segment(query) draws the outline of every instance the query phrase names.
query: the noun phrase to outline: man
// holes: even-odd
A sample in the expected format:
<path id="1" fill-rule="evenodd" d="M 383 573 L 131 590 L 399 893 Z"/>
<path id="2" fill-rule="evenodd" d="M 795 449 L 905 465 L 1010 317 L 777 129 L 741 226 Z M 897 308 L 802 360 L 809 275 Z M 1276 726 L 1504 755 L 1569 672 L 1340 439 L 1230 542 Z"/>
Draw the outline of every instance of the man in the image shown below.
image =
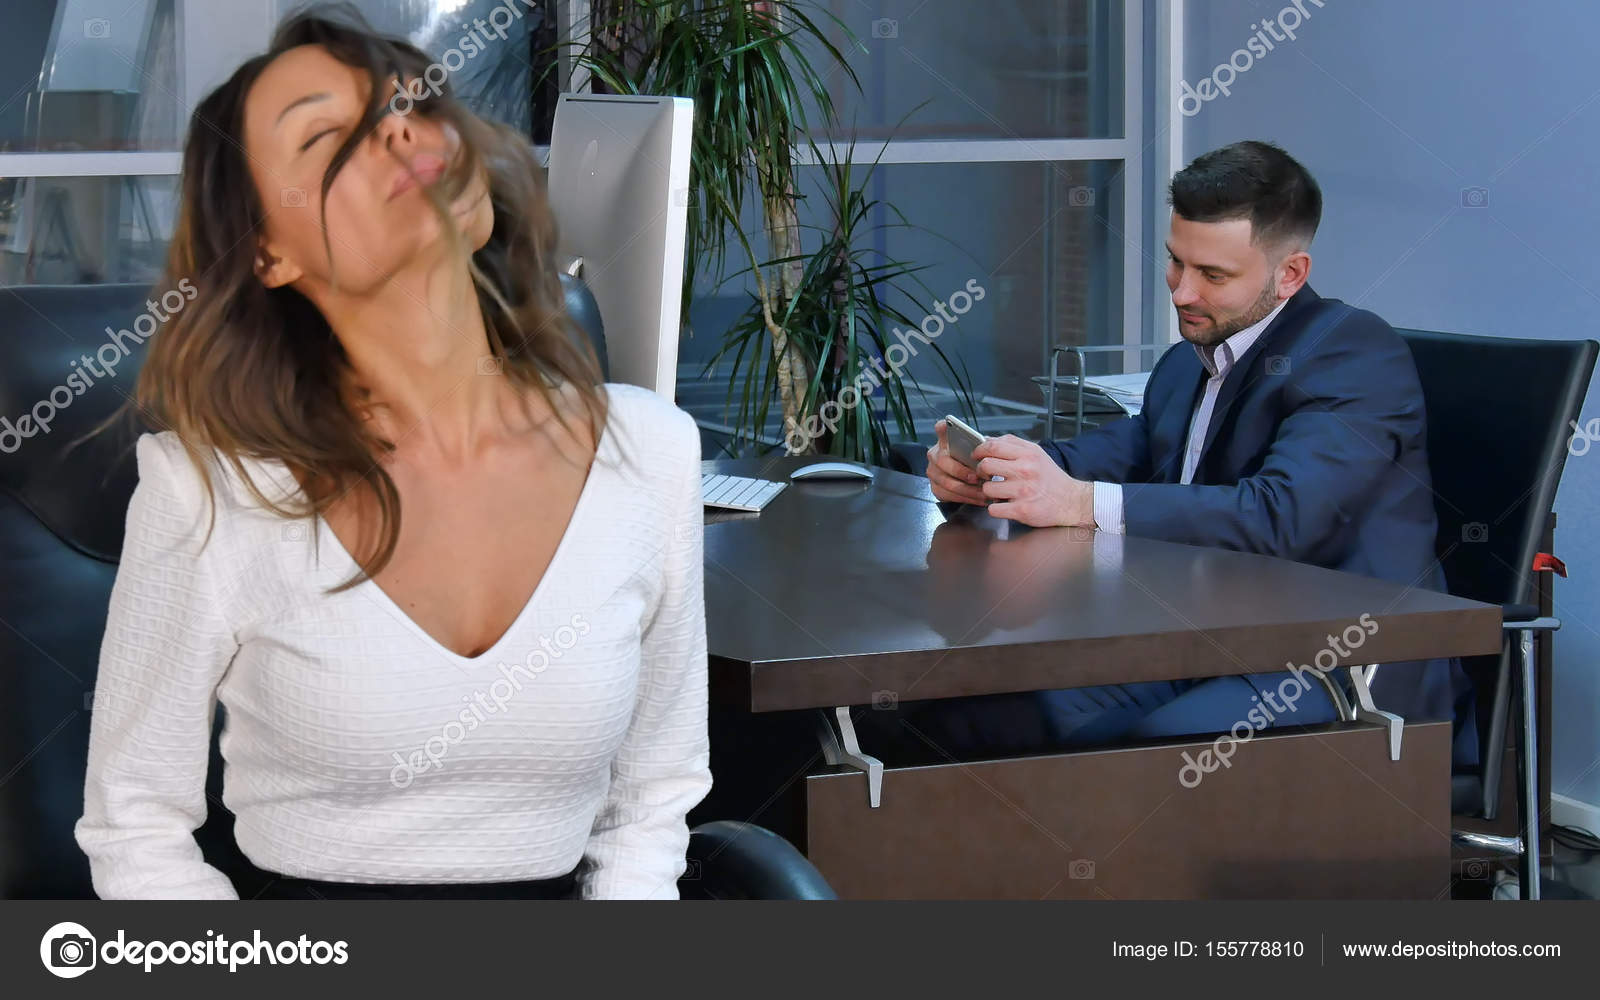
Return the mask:
<path id="1" fill-rule="evenodd" d="M 1032 443 L 1010 435 L 989 440 L 975 451 L 976 473 L 951 458 L 942 421 L 926 469 L 935 497 L 950 503 L 987 504 L 988 514 L 1034 526 L 1071 525 L 1170 541 L 1255 552 L 1434 589 L 1444 589 L 1434 550 L 1436 526 L 1427 460 L 1423 397 L 1408 347 L 1386 322 L 1373 314 L 1318 295 L 1309 287 L 1310 245 L 1321 215 L 1321 190 L 1306 169 L 1275 145 L 1247 140 L 1204 154 L 1172 178 L 1167 280 L 1184 341 L 1163 354 L 1150 376 L 1141 413 L 1062 442 Z M 1148 683 L 912 705 L 902 717 L 922 738 L 948 752 L 1020 751 L 1137 738 L 1227 731 L 1291 677 L 1285 672 L 1199 681 Z M 1381 669 L 1373 683 L 1376 703 L 1409 719 L 1451 719 L 1466 678 L 1451 660 Z M 1309 724 L 1337 718 L 1327 693 L 1318 684 L 1272 722 Z"/>

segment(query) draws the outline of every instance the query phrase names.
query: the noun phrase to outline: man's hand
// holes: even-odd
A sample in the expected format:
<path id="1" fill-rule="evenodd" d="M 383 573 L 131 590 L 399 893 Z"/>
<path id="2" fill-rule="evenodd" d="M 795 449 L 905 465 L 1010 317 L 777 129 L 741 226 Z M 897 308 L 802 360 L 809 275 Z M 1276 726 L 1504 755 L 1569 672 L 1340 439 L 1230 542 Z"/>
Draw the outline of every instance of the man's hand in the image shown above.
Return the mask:
<path id="1" fill-rule="evenodd" d="M 934 424 L 938 443 L 928 451 L 927 475 L 934 495 L 940 501 L 984 505 L 989 502 L 979 485 L 980 479 L 977 473 L 955 459 L 949 452 L 945 421 L 941 419 Z"/>
<path id="2" fill-rule="evenodd" d="M 1033 527 L 1056 526 L 1095 526 L 1092 484 L 1074 479 L 1053 462 L 1038 444 L 1010 435 L 987 439 L 974 452 L 983 495 L 989 500 L 988 513 L 994 517 L 1015 520 Z M 1000 482 L 990 477 L 1002 477 Z"/>

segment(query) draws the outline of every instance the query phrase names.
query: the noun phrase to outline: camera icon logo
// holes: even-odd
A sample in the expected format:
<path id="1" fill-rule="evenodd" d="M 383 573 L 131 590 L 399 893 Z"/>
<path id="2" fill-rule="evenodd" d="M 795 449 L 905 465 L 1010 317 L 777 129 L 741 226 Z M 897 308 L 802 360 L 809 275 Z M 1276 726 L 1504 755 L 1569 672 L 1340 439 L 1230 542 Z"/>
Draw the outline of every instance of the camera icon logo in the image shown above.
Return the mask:
<path id="1" fill-rule="evenodd" d="M 894 710 L 898 704 L 898 697 L 896 692 L 886 690 L 874 692 L 872 700 L 872 707 L 876 710 Z"/>
<path id="2" fill-rule="evenodd" d="M 292 542 L 304 542 L 309 536 L 306 525 L 303 521 L 292 521 L 281 526 L 282 540 Z"/>
<path id="3" fill-rule="evenodd" d="M 282 207 L 291 208 L 301 208 L 306 206 L 307 198 L 305 190 L 298 188 L 286 188 L 281 191 L 280 199 Z"/>
<path id="4" fill-rule="evenodd" d="M 1285 375 L 1291 372 L 1291 358 L 1284 355 L 1270 355 L 1265 360 L 1265 369 L 1267 375 Z"/>
<path id="5" fill-rule="evenodd" d="M 1462 866 L 1462 878 L 1469 880 L 1481 880 L 1488 879 L 1491 875 L 1491 865 L 1486 859 L 1467 859 Z"/>
<path id="6" fill-rule="evenodd" d="M 879 18 L 871 22 L 870 36 L 874 39 L 897 39 L 899 35 L 899 23 L 897 19 Z"/>
<path id="7" fill-rule="evenodd" d="M 97 945 L 94 937 L 83 925 L 73 922 L 60 922 L 49 928 L 42 937 L 40 947 L 41 960 L 48 971 L 60 978 L 75 978 L 96 967 Z"/>
<path id="8" fill-rule="evenodd" d="M 498 375 L 503 373 L 503 359 L 496 356 L 485 356 L 479 358 L 477 362 L 477 375 Z"/>
<path id="9" fill-rule="evenodd" d="M 1069 878 L 1076 880 L 1092 880 L 1095 876 L 1096 866 L 1094 860 L 1084 859 L 1076 859 L 1069 864 Z"/>
<path id="10" fill-rule="evenodd" d="M 1462 540 L 1466 543 L 1481 543 L 1487 540 L 1487 525 L 1481 522 L 1467 522 L 1462 525 Z"/>
<path id="11" fill-rule="evenodd" d="M 697 859 L 687 859 L 684 873 L 680 876 L 680 880 L 699 880 L 702 876 L 701 862 Z"/>
<path id="12" fill-rule="evenodd" d="M 1486 207 L 1489 203 L 1489 189 L 1482 187 L 1468 187 L 1461 190 L 1461 206 L 1471 208 Z"/>
<path id="13" fill-rule="evenodd" d="M 111 23 L 109 19 L 103 18 L 90 18 L 83 22 L 84 37 L 94 39 L 102 39 L 109 38 L 111 33 Z"/>
<path id="14" fill-rule="evenodd" d="M 1096 202 L 1095 188 L 1088 186 L 1074 186 L 1068 190 L 1068 204 L 1073 207 L 1085 207 L 1094 206 Z"/>

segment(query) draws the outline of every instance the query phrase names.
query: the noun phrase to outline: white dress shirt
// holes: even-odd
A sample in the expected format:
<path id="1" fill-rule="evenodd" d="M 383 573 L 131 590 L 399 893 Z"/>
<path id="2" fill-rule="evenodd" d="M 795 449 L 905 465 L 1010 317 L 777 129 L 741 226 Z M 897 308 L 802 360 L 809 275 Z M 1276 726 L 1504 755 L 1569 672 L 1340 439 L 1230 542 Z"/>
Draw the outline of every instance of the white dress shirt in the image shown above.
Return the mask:
<path id="1" fill-rule="evenodd" d="M 1238 359 L 1244 356 L 1289 300 L 1284 300 L 1259 322 L 1234 334 L 1215 347 L 1193 346 L 1209 377 L 1205 384 L 1204 391 L 1192 417 L 1185 450 L 1180 483 L 1190 484 L 1197 468 L 1212 419 L 1220 390 Z M 1093 512 L 1097 529 L 1121 535 L 1125 531 L 1123 489 L 1122 483 L 1093 482 Z"/>
<path id="2" fill-rule="evenodd" d="M 348 882 L 425 883 L 522 881 L 564 875 L 586 856 L 597 865 L 580 884 L 584 897 L 675 897 L 689 837 L 684 815 L 709 789 L 699 432 L 689 416 L 644 388 L 609 384 L 609 416 L 580 499 L 540 583 L 513 624 L 481 656 L 463 657 L 434 640 L 370 579 L 337 595 L 323 590 L 348 578 L 356 565 L 324 522 L 287 521 L 260 507 L 226 466 L 217 468 L 216 525 L 206 546 L 205 489 L 173 432 L 141 436 L 137 446 L 140 479 L 130 504 L 95 685 L 84 809 L 75 831 L 101 898 L 238 898 L 228 878 L 205 862 L 192 834 L 207 815 L 205 788 L 214 703 L 225 705 L 223 802 L 235 813 L 237 845 L 260 868 L 299 877 Z M 249 460 L 246 467 L 270 497 L 279 486 L 292 498 L 300 488 L 282 463 Z"/>

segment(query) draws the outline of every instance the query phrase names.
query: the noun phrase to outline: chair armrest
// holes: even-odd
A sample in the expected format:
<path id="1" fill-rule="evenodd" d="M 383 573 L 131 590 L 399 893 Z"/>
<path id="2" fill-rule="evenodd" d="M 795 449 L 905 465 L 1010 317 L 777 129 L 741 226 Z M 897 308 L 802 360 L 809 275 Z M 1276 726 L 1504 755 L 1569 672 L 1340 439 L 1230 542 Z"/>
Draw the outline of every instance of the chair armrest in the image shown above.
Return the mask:
<path id="1" fill-rule="evenodd" d="M 1502 604 L 1503 629 L 1509 631 L 1531 630 L 1552 631 L 1559 629 L 1562 625 L 1558 619 L 1542 616 L 1538 606 L 1524 604 Z"/>
<path id="2" fill-rule="evenodd" d="M 1540 618 L 1540 610 L 1536 605 L 1528 604 L 1503 604 L 1502 609 L 1503 619 L 1508 623 L 1515 621 L 1526 621 Z"/>
<path id="3" fill-rule="evenodd" d="M 682 898 L 717 899 L 828 900 L 838 897 L 812 863 L 785 839 L 768 830 L 752 824 L 729 821 L 713 821 L 698 826 L 691 832 L 688 870 L 679 885 Z"/>

